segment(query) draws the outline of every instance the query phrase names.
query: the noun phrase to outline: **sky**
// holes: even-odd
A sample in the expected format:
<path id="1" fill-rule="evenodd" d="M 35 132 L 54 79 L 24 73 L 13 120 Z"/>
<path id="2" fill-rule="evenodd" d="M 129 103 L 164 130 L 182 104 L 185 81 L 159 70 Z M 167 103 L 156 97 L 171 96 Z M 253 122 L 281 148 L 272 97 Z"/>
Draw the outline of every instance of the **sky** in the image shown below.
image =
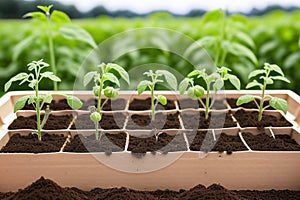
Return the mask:
<path id="1" fill-rule="evenodd" d="M 188 12 L 193 9 L 199 9 L 212 10 L 222 8 L 232 12 L 236 11 L 245 12 L 249 11 L 253 8 L 261 9 L 267 7 L 265 6 L 276 4 L 284 6 L 300 6 L 300 0 L 57 0 L 64 3 L 76 5 L 77 8 L 82 11 L 87 11 L 94 7 L 98 5 L 102 5 L 106 8 L 110 10 L 120 10 L 124 9 L 133 11 L 137 13 L 142 13 L 149 12 L 155 10 L 167 10 L 179 14 L 184 14 Z"/>

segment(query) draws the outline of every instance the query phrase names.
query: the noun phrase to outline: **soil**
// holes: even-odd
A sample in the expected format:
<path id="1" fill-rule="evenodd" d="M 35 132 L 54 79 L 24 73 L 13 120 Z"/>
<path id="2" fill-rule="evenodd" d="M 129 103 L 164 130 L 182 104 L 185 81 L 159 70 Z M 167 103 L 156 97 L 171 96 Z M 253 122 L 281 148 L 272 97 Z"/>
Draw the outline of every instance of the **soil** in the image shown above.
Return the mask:
<path id="1" fill-rule="evenodd" d="M 117 99 L 112 99 L 114 100 L 108 99 L 107 101 L 104 105 L 102 109 L 102 110 L 107 111 L 124 110 L 126 106 L 126 100 L 121 98 Z M 98 99 L 92 98 L 85 101 L 84 100 L 83 105 L 81 109 L 79 110 L 88 110 L 88 107 L 91 106 L 97 106 Z M 106 99 L 101 99 L 101 102 L 104 102 L 105 100 Z"/>
<path id="2" fill-rule="evenodd" d="M 190 150 L 195 151 L 205 151 L 203 152 L 216 151 L 221 152 L 226 151 L 227 154 L 232 154 L 233 151 L 244 151 L 248 150 L 246 146 L 244 145 L 239 136 L 226 135 L 225 133 L 221 133 L 221 135 L 216 135 L 216 142 L 214 139 L 212 132 L 200 131 L 198 131 L 196 135 L 194 134 L 187 134 L 187 136 L 190 146 Z M 204 139 L 206 140 L 205 144 L 203 144 Z"/>
<path id="3" fill-rule="evenodd" d="M 45 130 L 46 130 L 67 129 L 73 119 L 73 116 L 71 115 L 63 115 L 59 116 L 50 114 L 43 128 Z M 8 128 L 9 130 L 20 129 L 35 129 L 37 128 L 36 121 L 36 116 L 34 115 L 35 116 L 26 117 L 20 116 L 11 123 Z M 41 122 L 44 116 L 42 114 L 41 117 Z"/>
<path id="4" fill-rule="evenodd" d="M 24 189 L 20 189 L 17 193 L 8 192 L 10 193 L 0 193 L 0 199 L 5 200 L 47 200 L 55 199 L 56 200 L 119 200 L 123 199 L 130 200 L 197 200 L 201 199 L 222 200 L 254 200 L 259 199 L 263 200 L 286 199 L 300 199 L 300 191 L 282 190 L 255 191 L 248 190 L 236 191 L 228 190 L 222 186 L 217 184 L 214 184 L 206 188 L 206 187 L 200 184 L 188 190 L 182 189 L 178 191 L 167 190 L 145 191 L 140 191 L 124 188 L 126 187 L 105 189 L 99 188 L 95 188 L 89 191 L 84 191 L 74 187 L 70 188 L 63 188 L 51 180 L 42 177 Z"/>
<path id="5" fill-rule="evenodd" d="M 235 109 L 241 107 L 249 109 L 258 109 L 256 104 L 254 103 L 256 102 L 251 102 L 237 106 L 236 103 L 237 99 L 235 98 L 227 98 L 226 100 L 229 105 L 232 109 Z M 264 105 L 264 107 L 268 105 L 269 105 L 269 101 L 265 101 L 263 105 Z M 271 107 L 269 107 L 265 110 L 275 110 Z M 258 101 L 258 105 L 260 103 L 259 99 Z"/>
<path id="6" fill-rule="evenodd" d="M 84 136 L 80 134 L 81 135 L 75 135 L 71 142 L 67 143 L 67 144 L 64 149 L 64 152 L 104 152 L 108 155 L 109 155 L 113 152 L 115 152 L 124 151 L 125 147 L 126 139 L 126 133 L 122 132 L 114 134 L 112 134 L 106 133 L 101 136 L 100 140 L 95 140 L 95 135 Z"/>
<path id="7" fill-rule="evenodd" d="M 216 128 L 222 128 L 235 127 L 238 125 L 233 120 L 230 113 L 219 113 L 221 114 L 214 113 L 212 118 L 211 113 L 209 113 L 208 119 L 205 119 L 205 112 L 201 111 L 199 112 L 187 113 L 183 113 L 182 112 L 181 117 L 183 121 L 183 124 L 186 129 L 206 129 L 211 128 L 209 129 Z"/>
<path id="8" fill-rule="evenodd" d="M 157 139 L 155 135 L 142 136 L 140 137 L 130 136 L 129 142 L 128 151 L 131 151 L 134 156 L 138 157 L 142 157 L 146 152 L 150 152 L 154 153 L 158 151 L 163 153 L 165 154 L 169 152 L 180 151 L 186 151 L 187 149 L 186 143 L 182 134 L 174 135 L 168 135 L 168 134 L 164 132 L 160 134 L 159 133 Z"/>
<path id="9" fill-rule="evenodd" d="M 38 153 L 55 152 L 59 152 L 66 140 L 66 137 L 63 135 L 54 134 L 42 133 L 42 141 L 39 141 L 37 135 L 35 134 L 30 134 L 23 136 L 22 136 L 18 133 L 14 133 L 10 138 L 8 142 L 1 150 L 1 152 L 8 153 Z"/>
<path id="10" fill-rule="evenodd" d="M 242 133 L 242 135 L 246 142 L 252 150 L 267 151 L 300 151 L 300 145 L 293 139 L 288 135 L 275 135 L 275 139 L 271 136 L 270 136 L 265 133 L 261 133 L 257 135 L 253 135 L 248 132 L 244 132 L 246 133 Z"/>
<path id="11" fill-rule="evenodd" d="M 115 113 L 113 114 L 102 114 L 102 118 L 99 124 L 99 128 L 106 129 L 106 130 L 111 129 L 121 129 L 123 128 L 126 116 L 124 114 L 120 113 Z M 74 123 L 72 124 L 71 129 L 78 129 L 76 130 L 83 129 L 95 129 L 95 125 L 93 121 L 91 121 L 90 116 L 89 114 L 81 114 L 83 115 L 78 115 Z"/>
<path id="12" fill-rule="evenodd" d="M 234 116 L 241 127 L 256 127 L 259 129 L 263 129 L 263 127 L 270 127 L 268 126 L 277 127 L 290 127 L 293 125 L 289 122 L 282 116 L 279 118 L 275 117 L 277 116 L 263 114 L 262 119 L 261 121 L 258 121 L 258 111 L 246 111 L 242 109 L 237 111 L 234 114 Z"/>
<path id="13" fill-rule="evenodd" d="M 45 110 L 47 105 L 49 105 L 50 110 L 72 110 L 68 104 L 67 105 L 67 101 L 66 99 L 62 99 L 58 101 L 51 100 L 53 101 L 49 104 L 46 104 L 46 103 L 42 106 L 42 110 Z M 31 104 L 26 103 L 24 107 L 23 106 L 22 110 L 35 110 L 34 106 Z"/>
<path id="14" fill-rule="evenodd" d="M 151 108 L 151 98 L 146 98 L 148 99 L 133 99 L 129 104 L 129 110 L 134 110 L 138 111 L 145 110 L 150 110 Z M 156 108 L 156 110 L 169 110 L 176 109 L 176 107 L 174 101 L 168 100 L 166 105 L 163 105 L 159 103 L 158 104 Z"/>
<path id="15" fill-rule="evenodd" d="M 130 117 L 127 124 L 127 129 L 178 129 L 180 128 L 180 124 L 178 116 L 178 113 L 172 114 L 167 114 L 157 113 L 154 121 L 152 123 L 150 115 L 141 115 L 135 114 Z"/>
<path id="16" fill-rule="evenodd" d="M 201 103 L 197 100 L 187 99 L 180 99 L 179 101 L 178 99 L 179 108 L 182 109 L 187 109 L 192 108 L 196 109 L 200 108 L 204 108 Z M 226 103 L 222 100 L 216 100 L 213 105 L 212 108 L 213 109 L 219 110 L 221 109 L 225 109 L 227 108 Z M 202 100 L 205 105 L 206 100 L 207 99 L 202 99 Z M 211 103 L 211 98 L 210 101 Z"/>

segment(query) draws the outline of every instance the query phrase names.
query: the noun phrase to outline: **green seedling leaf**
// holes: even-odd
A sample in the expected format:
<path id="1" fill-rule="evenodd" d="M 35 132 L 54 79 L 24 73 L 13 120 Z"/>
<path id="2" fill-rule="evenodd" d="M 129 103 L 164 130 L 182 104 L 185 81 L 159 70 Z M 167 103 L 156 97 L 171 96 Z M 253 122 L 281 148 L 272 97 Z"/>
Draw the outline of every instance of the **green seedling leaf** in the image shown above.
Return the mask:
<path id="1" fill-rule="evenodd" d="M 83 82 L 84 86 L 87 86 L 91 81 L 97 74 L 97 71 L 90 71 L 92 72 L 88 72 L 84 77 L 84 81 Z"/>
<path id="2" fill-rule="evenodd" d="M 114 88 L 109 86 L 105 88 L 104 91 L 104 95 L 109 98 L 111 98 L 112 97 L 114 92 Z"/>
<path id="3" fill-rule="evenodd" d="M 213 85 L 214 90 L 219 90 L 223 88 L 224 84 L 224 83 L 223 79 L 219 78 L 217 79 L 216 79 L 215 83 Z"/>
<path id="4" fill-rule="evenodd" d="M 147 88 L 148 86 L 149 88 L 152 83 L 151 82 L 147 80 L 144 80 L 142 81 L 138 84 L 137 89 L 139 95 L 143 93 Z"/>
<path id="5" fill-rule="evenodd" d="M 204 95 L 205 91 L 205 90 L 202 86 L 196 85 L 194 87 L 194 95 L 198 98 Z"/>
<path id="6" fill-rule="evenodd" d="M 284 76 L 284 74 L 280 67 L 278 65 L 274 64 L 265 63 L 265 66 L 268 66 L 271 70 L 276 72 L 283 76 Z"/>
<path id="7" fill-rule="evenodd" d="M 66 23 L 70 23 L 71 21 L 68 15 L 63 12 L 56 10 L 54 10 L 51 15 L 51 21 L 53 22 Z"/>
<path id="8" fill-rule="evenodd" d="M 279 80 L 289 83 L 291 82 L 286 78 L 282 76 L 271 76 L 268 78 L 270 78 L 274 80 Z"/>
<path id="9" fill-rule="evenodd" d="M 190 78 L 196 76 L 203 75 L 203 72 L 199 70 L 195 70 L 191 72 L 186 76 Z"/>
<path id="10" fill-rule="evenodd" d="M 52 4 L 48 6 L 42 6 L 40 5 L 36 7 L 43 11 L 47 14 L 49 14 L 51 9 L 53 6 Z"/>
<path id="11" fill-rule="evenodd" d="M 27 79 L 28 75 L 27 73 L 20 73 L 18 74 L 13 77 L 5 84 L 4 89 L 5 92 L 8 91 L 8 90 L 10 87 L 12 83 L 12 82 L 20 80 Z"/>
<path id="12" fill-rule="evenodd" d="M 175 76 L 171 73 L 165 70 L 159 70 L 155 71 L 159 74 L 161 74 L 165 77 L 166 81 L 173 90 L 176 90 L 177 88 L 177 80 Z"/>
<path id="13" fill-rule="evenodd" d="M 158 97 L 160 103 L 163 105 L 166 105 L 167 103 L 167 98 L 165 96 L 161 95 Z"/>
<path id="14" fill-rule="evenodd" d="M 178 87 L 179 89 L 180 94 L 183 95 L 187 88 L 189 84 L 190 80 L 189 78 L 184 78 L 180 83 Z"/>
<path id="15" fill-rule="evenodd" d="M 28 100 L 28 104 L 32 104 L 36 102 L 36 97 L 34 96 L 30 96 Z"/>
<path id="16" fill-rule="evenodd" d="M 250 49 L 246 47 L 241 44 L 235 42 L 231 42 L 224 40 L 226 41 L 222 41 L 222 43 L 226 42 L 229 44 L 224 44 L 224 46 L 226 46 L 228 52 L 236 56 L 242 56 L 246 57 L 251 60 L 255 65 L 256 63 L 257 65 L 258 61 L 255 55 Z"/>
<path id="17" fill-rule="evenodd" d="M 217 41 L 216 37 L 210 36 L 207 36 L 203 37 L 199 40 L 197 41 L 197 45 L 199 45 L 203 47 L 211 47 L 215 45 L 216 45 L 216 41 Z"/>
<path id="18" fill-rule="evenodd" d="M 70 107 L 75 110 L 77 110 L 81 108 L 83 104 L 82 102 L 78 97 L 74 96 L 67 96 L 67 102 Z"/>
<path id="19" fill-rule="evenodd" d="M 232 85 L 238 90 L 240 90 L 241 83 L 240 82 L 240 81 L 235 75 L 227 74 L 229 80 Z"/>
<path id="20" fill-rule="evenodd" d="M 188 90 L 187 95 L 188 93 L 189 98 L 193 99 L 197 99 L 197 96 L 195 95 L 195 91 L 194 87 L 190 87 Z"/>
<path id="21" fill-rule="evenodd" d="M 116 64 L 112 63 L 108 63 L 107 66 L 108 67 L 115 70 L 127 83 L 129 85 L 130 83 L 129 76 L 125 69 L 122 67 Z"/>
<path id="22" fill-rule="evenodd" d="M 279 110 L 285 113 L 286 115 L 288 108 L 288 106 L 287 101 L 284 100 L 280 98 L 275 97 L 271 97 L 273 98 L 270 101 L 270 106 L 277 110 Z"/>
<path id="23" fill-rule="evenodd" d="M 26 14 L 22 17 L 25 18 L 27 18 L 32 17 L 30 18 L 36 19 L 45 20 L 46 22 L 47 18 L 48 17 L 44 16 L 46 15 L 40 12 L 31 12 Z"/>
<path id="24" fill-rule="evenodd" d="M 98 123 L 100 120 L 101 122 L 102 116 L 101 114 L 97 112 L 94 112 L 90 114 L 90 118 L 94 123 Z"/>
<path id="25" fill-rule="evenodd" d="M 22 109 L 25 105 L 27 101 L 30 97 L 31 96 L 26 96 L 19 98 L 15 104 L 14 107 L 14 112 L 18 112 L 17 111 Z"/>
<path id="26" fill-rule="evenodd" d="M 93 48 L 97 48 L 97 45 L 92 36 L 85 30 L 78 26 L 71 25 L 69 26 L 61 27 L 60 32 L 63 36 L 65 38 L 70 40 L 74 40 L 88 44 L 89 46 Z"/>
<path id="27" fill-rule="evenodd" d="M 251 37 L 245 33 L 243 32 L 238 31 L 234 33 L 234 37 L 238 39 L 239 41 L 244 43 L 253 49 L 255 48 L 255 44 Z"/>
<path id="28" fill-rule="evenodd" d="M 273 84 L 274 82 L 271 78 L 267 77 L 262 77 L 264 76 L 260 77 L 260 79 L 262 79 L 266 81 L 266 84 Z"/>
<path id="29" fill-rule="evenodd" d="M 48 78 L 53 81 L 58 82 L 62 81 L 61 80 L 60 78 L 53 74 L 53 72 L 45 72 L 40 74 L 42 75 L 40 76 L 47 78 Z"/>
<path id="30" fill-rule="evenodd" d="M 34 89 L 34 88 L 38 82 L 37 80 L 32 80 L 28 85 L 29 87 Z"/>
<path id="31" fill-rule="evenodd" d="M 263 85 L 260 83 L 259 83 L 255 80 L 253 80 L 253 81 L 249 83 L 246 85 L 246 89 L 247 89 L 257 86 L 262 90 L 263 89 Z"/>
<path id="32" fill-rule="evenodd" d="M 115 83 L 119 88 L 120 84 L 118 78 L 112 73 L 104 73 L 102 78 L 104 79 L 104 82 L 108 80 L 109 81 L 113 83 Z"/>
<path id="33" fill-rule="evenodd" d="M 237 101 L 236 104 L 237 106 L 241 106 L 240 105 L 254 101 L 255 97 L 252 95 L 243 95 L 245 96 L 240 96 Z"/>
<path id="34" fill-rule="evenodd" d="M 47 95 L 43 97 L 43 101 L 46 103 L 50 104 L 52 101 L 52 95 L 51 94 L 47 94 Z"/>
<path id="35" fill-rule="evenodd" d="M 251 78 L 256 76 L 260 74 L 264 74 L 265 72 L 265 70 L 259 69 L 260 70 L 255 70 L 251 72 L 248 76 L 248 79 L 252 79 Z"/>

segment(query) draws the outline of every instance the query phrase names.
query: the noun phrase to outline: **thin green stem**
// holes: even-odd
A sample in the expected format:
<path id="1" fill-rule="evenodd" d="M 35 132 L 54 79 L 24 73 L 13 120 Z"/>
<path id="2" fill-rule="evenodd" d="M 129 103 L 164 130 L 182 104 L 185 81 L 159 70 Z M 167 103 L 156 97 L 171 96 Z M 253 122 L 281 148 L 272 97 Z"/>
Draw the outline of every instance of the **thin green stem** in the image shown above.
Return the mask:
<path id="1" fill-rule="evenodd" d="M 96 107 L 98 113 L 102 114 L 101 113 L 101 98 L 103 87 L 103 78 L 100 79 L 99 92 L 97 105 L 97 109 Z"/>
<path id="2" fill-rule="evenodd" d="M 47 14 L 48 24 L 48 43 L 49 47 L 50 61 L 51 66 L 53 74 L 56 75 L 57 75 L 56 65 L 55 60 L 54 47 L 52 34 L 51 29 L 51 23 L 50 14 Z M 54 91 L 58 90 L 58 87 L 57 82 L 53 81 Z"/>
<path id="3" fill-rule="evenodd" d="M 208 119 L 209 109 L 210 105 L 209 107 L 210 97 L 210 90 L 208 82 L 207 85 L 207 92 L 205 106 L 205 119 Z"/>
<path id="4" fill-rule="evenodd" d="M 95 130 L 96 128 L 95 136 L 96 140 L 99 140 L 99 126 L 98 122 L 94 122 L 95 124 Z"/>
<path id="5" fill-rule="evenodd" d="M 263 106 L 265 99 L 265 92 L 267 84 L 267 82 L 264 78 L 263 88 L 262 89 L 262 94 L 259 107 L 259 113 L 258 120 L 261 121 L 262 119 L 262 115 L 264 110 Z M 270 70 L 267 70 L 266 74 L 266 78 L 268 78 L 270 73 Z"/>
<path id="6" fill-rule="evenodd" d="M 35 103 L 36 103 L 37 120 L 37 128 L 38 140 L 40 141 L 42 140 L 41 127 L 41 118 L 40 113 L 41 109 L 40 106 L 40 102 L 38 88 L 38 82 L 35 87 L 35 94 L 36 98 L 37 98 Z"/>
<path id="7" fill-rule="evenodd" d="M 154 89 L 154 85 L 155 87 L 154 83 L 152 86 L 151 84 L 151 102 L 152 114 L 152 118 L 151 118 L 153 122 L 155 119 L 155 104 Z"/>

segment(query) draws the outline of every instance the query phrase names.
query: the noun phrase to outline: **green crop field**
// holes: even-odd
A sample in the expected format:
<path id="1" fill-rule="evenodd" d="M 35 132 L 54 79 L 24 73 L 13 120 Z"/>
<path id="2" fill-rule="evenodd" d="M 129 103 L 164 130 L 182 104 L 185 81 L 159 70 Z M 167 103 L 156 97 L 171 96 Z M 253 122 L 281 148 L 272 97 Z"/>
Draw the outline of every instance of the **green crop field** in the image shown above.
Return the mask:
<path id="1" fill-rule="evenodd" d="M 132 19 L 100 17 L 95 19 L 74 20 L 70 23 L 88 31 L 98 45 L 115 34 L 134 29 L 150 27 L 165 28 L 179 32 L 191 38 L 203 46 L 207 51 L 216 65 L 223 65 L 233 70 L 233 73 L 239 76 L 242 82 L 242 89 L 245 86 L 249 72 L 262 66 L 264 62 L 275 63 L 283 68 L 284 73 L 291 80 L 292 84 L 278 83 L 271 87 L 281 89 L 291 89 L 300 94 L 300 89 L 297 85 L 300 80 L 300 49 L 299 45 L 300 27 L 300 12 L 286 13 L 279 11 L 273 12 L 264 16 L 247 18 L 240 15 L 232 15 L 225 18 L 223 12 L 213 11 L 200 18 L 175 18 L 165 13 L 158 13 L 145 18 L 136 18 Z M 49 56 L 47 42 L 46 26 L 38 20 L 0 20 L 0 88 L 4 86 L 5 82 L 13 75 L 25 70 L 27 63 L 44 58 L 45 62 L 49 62 Z M 59 89 L 72 89 L 79 68 L 92 49 L 88 42 L 85 34 L 75 40 L 70 40 L 63 37 L 59 29 L 66 25 L 58 22 L 53 27 L 56 62 L 59 74 L 63 74 L 63 83 L 59 84 Z M 194 67 L 189 62 L 181 62 L 177 55 L 159 50 L 142 49 L 135 52 L 131 52 L 117 58 L 115 62 L 123 66 L 128 70 L 136 66 L 147 63 L 160 63 L 171 67 L 185 75 Z M 173 37 L 167 37 L 163 39 L 158 37 L 159 45 L 166 46 L 173 44 L 180 45 L 180 41 Z M 138 47 L 150 37 L 146 34 L 139 38 L 133 39 L 131 45 Z M 24 86 L 12 85 L 12 89 L 28 89 Z M 41 89 L 51 89 L 50 83 L 45 83 Z M 112 54 L 111 49 L 106 49 Z"/>

